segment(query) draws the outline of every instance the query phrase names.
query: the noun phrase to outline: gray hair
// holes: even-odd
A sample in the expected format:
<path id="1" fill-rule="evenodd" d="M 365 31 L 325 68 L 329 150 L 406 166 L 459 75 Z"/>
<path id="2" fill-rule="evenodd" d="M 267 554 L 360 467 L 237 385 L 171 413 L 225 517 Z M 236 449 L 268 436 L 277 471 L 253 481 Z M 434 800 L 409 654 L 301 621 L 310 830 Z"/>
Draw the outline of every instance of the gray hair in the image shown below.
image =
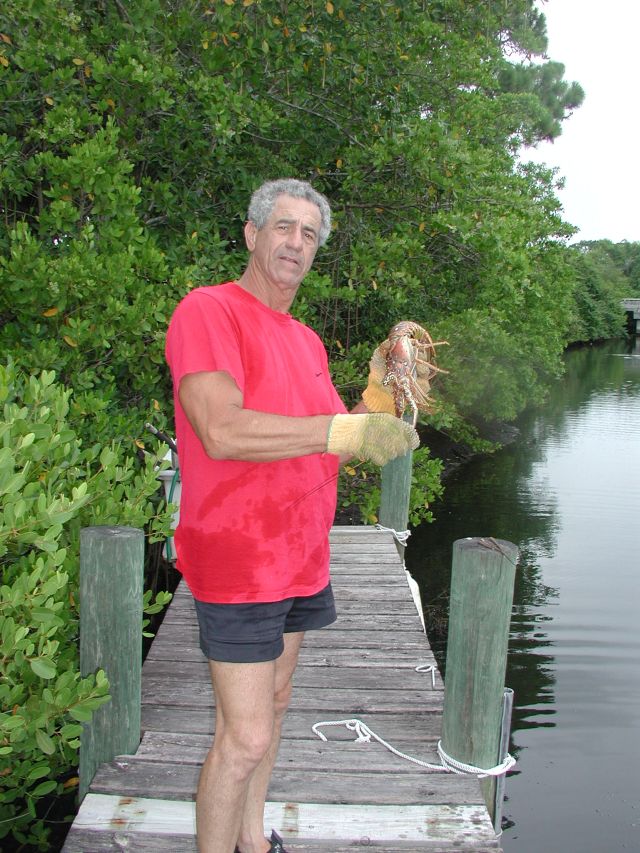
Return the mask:
<path id="1" fill-rule="evenodd" d="M 307 182 L 291 178 L 266 181 L 252 194 L 247 215 L 248 220 L 253 222 L 259 230 L 263 228 L 272 213 L 279 195 L 287 195 L 297 198 L 302 198 L 316 205 L 320 211 L 321 221 L 318 238 L 319 245 L 323 246 L 329 235 L 331 228 L 331 209 L 327 199 Z"/>

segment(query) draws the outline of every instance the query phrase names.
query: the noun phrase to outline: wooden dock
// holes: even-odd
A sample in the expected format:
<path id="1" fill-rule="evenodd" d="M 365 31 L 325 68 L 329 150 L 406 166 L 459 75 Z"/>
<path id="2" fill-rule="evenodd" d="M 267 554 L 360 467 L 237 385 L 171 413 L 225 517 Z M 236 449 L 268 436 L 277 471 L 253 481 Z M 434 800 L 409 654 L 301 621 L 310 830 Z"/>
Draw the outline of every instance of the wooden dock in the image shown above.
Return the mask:
<path id="1" fill-rule="evenodd" d="M 406 581 L 406 576 L 391 535 L 368 527 L 339 527 L 332 530 L 332 576 L 339 616 L 334 626 L 307 635 L 296 673 L 292 703 L 284 727 L 282 743 L 269 794 L 265 829 L 277 828 L 291 853 L 344 853 L 369 849 L 388 852 L 501 851 L 475 778 L 428 770 L 393 754 L 377 742 L 357 743 L 353 732 L 340 725 L 321 729 L 329 740 L 323 743 L 311 730 L 314 723 L 358 718 L 397 750 L 438 765 L 436 745 L 442 731 L 443 686 L 440 675 L 415 671 L 417 666 L 435 664 Z M 142 740 L 135 756 L 122 756 L 99 768 L 62 849 L 66 853 L 96 853 L 107 850 L 196 852 L 194 833 L 194 798 L 199 770 L 214 732 L 213 699 L 207 665 L 198 647 L 198 634 L 191 596 L 181 584 L 143 666 Z"/>

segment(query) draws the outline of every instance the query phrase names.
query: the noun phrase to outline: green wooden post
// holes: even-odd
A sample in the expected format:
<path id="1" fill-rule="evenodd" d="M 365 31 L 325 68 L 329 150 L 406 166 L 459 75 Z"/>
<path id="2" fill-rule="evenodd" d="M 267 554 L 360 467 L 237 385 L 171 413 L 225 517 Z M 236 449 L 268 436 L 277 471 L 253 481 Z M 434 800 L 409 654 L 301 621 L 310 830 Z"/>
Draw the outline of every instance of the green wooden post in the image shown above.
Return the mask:
<path id="1" fill-rule="evenodd" d="M 99 765 L 114 758 L 117 754 L 133 754 L 140 742 L 141 714 L 142 613 L 143 596 L 144 531 L 128 527 L 90 527 L 80 530 L 80 668 L 83 676 L 103 668 L 110 682 L 111 701 L 98 709 L 89 723 L 84 725 L 81 740 L 79 779 L 79 799 L 83 799 Z"/>
<path id="2" fill-rule="evenodd" d="M 408 524 L 412 470 L 412 463 L 413 453 L 410 451 L 405 455 L 392 460 L 381 468 L 381 490 L 379 514 L 379 524 L 399 532 L 406 531 Z M 396 545 L 401 557 L 404 557 L 405 546 L 396 540 Z M 409 415 L 403 418 L 412 424 L 413 418 Z"/>
<path id="3" fill-rule="evenodd" d="M 501 763 L 500 744 L 505 672 L 518 548 L 510 542 L 485 538 L 469 538 L 455 541 L 453 548 L 451 592 L 445 680 L 442 747 L 447 754 L 458 761 L 478 767 L 489 769 Z M 489 778 L 480 783 L 492 820 L 495 815 L 495 779 Z"/>

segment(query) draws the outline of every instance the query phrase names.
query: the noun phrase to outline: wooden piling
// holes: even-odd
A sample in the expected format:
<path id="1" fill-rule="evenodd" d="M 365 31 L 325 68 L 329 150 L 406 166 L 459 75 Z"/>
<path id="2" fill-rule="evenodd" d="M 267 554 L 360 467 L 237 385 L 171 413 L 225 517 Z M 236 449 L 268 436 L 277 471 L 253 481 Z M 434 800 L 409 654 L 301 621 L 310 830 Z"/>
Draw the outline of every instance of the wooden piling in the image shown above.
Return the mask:
<path id="1" fill-rule="evenodd" d="M 488 770 L 501 762 L 500 751 L 501 725 L 508 641 L 518 549 L 510 542 L 488 538 L 469 538 L 455 541 L 453 548 L 451 591 L 445 682 L 442 747 L 447 754 L 458 761 Z M 495 778 L 482 781 L 483 794 L 493 821 L 495 814 Z"/>
<path id="2" fill-rule="evenodd" d="M 381 468 L 381 489 L 379 514 L 379 524 L 398 532 L 403 532 L 407 530 L 409 514 L 413 454 L 411 450 L 405 455 L 395 458 Z M 396 539 L 396 546 L 401 557 L 404 557 L 405 546 Z M 408 422 L 412 423 L 412 417 L 404 417 Z"/>
<path id="3" fill-rule="evenodd" d="M 86 527 L 80 533 L 80 668 L 83 676 L 103 668 L 109 680 L 111 701 L 97 710 L 89 723 L 84 725 L 81 738 L 79 799 L 83 800 L 99 764 L 113 760 L 116 755 L 136 752 L 140 739 L 141 717 L 142 616 L 144 551 L 144 534 L 142 530 L 126 527 L 105 527 Z"/>

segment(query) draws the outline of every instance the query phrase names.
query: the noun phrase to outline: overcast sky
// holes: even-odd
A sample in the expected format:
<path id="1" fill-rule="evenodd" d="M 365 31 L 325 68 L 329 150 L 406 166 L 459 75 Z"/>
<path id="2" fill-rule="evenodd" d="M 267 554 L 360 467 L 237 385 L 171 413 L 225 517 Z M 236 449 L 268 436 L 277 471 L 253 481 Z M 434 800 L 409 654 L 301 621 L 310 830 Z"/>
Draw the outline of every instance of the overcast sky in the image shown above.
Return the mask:
<path id="1" fill-rule="evenodd" d="M 545 143 L 523 152 L 523 158 L 558 167 L 566 182 L 564 190 L 557 192 L 567 221 L 581 229 L 573 240 L 592 240 L 606 238 L 615 241 L 640 241 L 640 64 L 638 58 L 638 41 L 640 37 L 640 0 L 539 0 L 538 4 L 547 19 L 548 57 L 565 65 L 565 80 L 579 82 L 585 91 L 584 103 L 563 125 L 562 135 L 553 143 Z"/>

